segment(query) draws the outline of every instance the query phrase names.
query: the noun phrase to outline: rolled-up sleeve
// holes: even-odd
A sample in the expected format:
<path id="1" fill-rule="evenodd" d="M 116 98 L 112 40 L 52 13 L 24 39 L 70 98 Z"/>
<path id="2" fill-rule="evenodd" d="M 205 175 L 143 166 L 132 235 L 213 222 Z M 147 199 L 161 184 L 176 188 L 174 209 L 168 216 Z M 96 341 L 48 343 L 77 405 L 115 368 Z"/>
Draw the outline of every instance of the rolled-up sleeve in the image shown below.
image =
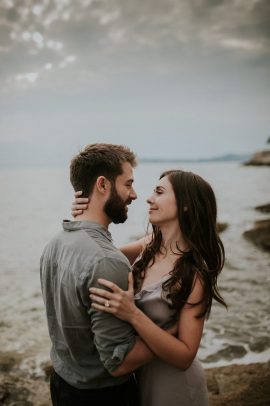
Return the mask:
<path id="1" fill-rule="evenodd" d="M 127 353 L 131 350 L 135 343 L 135 332 L 132 326 L 128 323 L 108 313 L 102 312 L 92 308 L 90 298 L 87 296 L 88 305 L 89 305 L 88 311 L 91 321 L 91 326 L 95 344 L 100 357 L 100 359 L 106 369 L 111 373 L 122 363 Z M 89 286 L 102 288 L 102 286 L 97 283 L 98 278 L 103 278 L 112 281 L 124 290 L 127 290 L 128 284 L 128 274 L 130 269 L 127 263 L 123 260 L 119 260 L 115 258 L 110 258 L 106 257 L 99 260 L 92 268 L 90 276 L 86 280 L 85 286 L 89 295 Z"/>

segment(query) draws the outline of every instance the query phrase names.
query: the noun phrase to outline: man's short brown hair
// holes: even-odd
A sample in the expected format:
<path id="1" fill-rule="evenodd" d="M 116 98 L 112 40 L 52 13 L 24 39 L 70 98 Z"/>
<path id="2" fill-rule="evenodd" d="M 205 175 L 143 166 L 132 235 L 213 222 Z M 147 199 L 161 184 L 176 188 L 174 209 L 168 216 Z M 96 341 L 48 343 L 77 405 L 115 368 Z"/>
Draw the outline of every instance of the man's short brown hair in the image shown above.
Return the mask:
<path id="1" fill-rule="evenodd" d="M 70 180 L 75 192 L 80 190 L 83 192 L 82 197 L 88 197 L 92 192 L 96 179 L 100 176 L 104 176 L 112 182 L 115 182 L 116 177 L 122 174 L 122 163 L 129 162 L 133 168 L 137 164 L 135 155 L 127 146 L 101 143 L 87 145 L 81 152 L 72 159 L 70 166 Z"/>

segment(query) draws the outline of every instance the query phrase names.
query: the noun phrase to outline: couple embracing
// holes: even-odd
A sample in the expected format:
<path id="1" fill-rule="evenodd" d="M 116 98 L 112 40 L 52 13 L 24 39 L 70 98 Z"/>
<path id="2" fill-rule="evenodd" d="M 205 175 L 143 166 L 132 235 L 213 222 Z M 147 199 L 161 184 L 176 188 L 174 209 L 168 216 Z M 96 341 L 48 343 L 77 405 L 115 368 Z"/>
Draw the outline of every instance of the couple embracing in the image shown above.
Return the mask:
<path id="1" fill-rule="evenodd" d="M 200 344 L 205 320 L 209 317 L 213 298 L 225 306 L 217 286 L 217 278 L 224 264 L 224 249 L 217 232 L 217 211 L 215 195 L 210 185 L 196 174 L 179 170 L 170 170 L 161 175 L 152 194 L 147 200 L 152 232 L 136 242 L 129 243 L 119 249 L 114 246 L 109 229 L 110 223 L 123 223 L 127 220 L 128 206 L 137 196 L 133 186 L 133 170 L 136 165 L 136 157 L 130 149 L 121 145 L 105 144 L 91 144 L 72 159 L 70 167 L 70 178 L 76 197 L 73 207 L 74 221 L 63 221 L 63 230 L 46 245 L 41 258 L 41 284 L 51 341 L 51 357 L 53 368 L 50 385 L 53 406 L 83 406 L 116 404 L 120 406 L 204 406 L 208 405 L 207 389 L 203 370 L 196 356 Z"/>

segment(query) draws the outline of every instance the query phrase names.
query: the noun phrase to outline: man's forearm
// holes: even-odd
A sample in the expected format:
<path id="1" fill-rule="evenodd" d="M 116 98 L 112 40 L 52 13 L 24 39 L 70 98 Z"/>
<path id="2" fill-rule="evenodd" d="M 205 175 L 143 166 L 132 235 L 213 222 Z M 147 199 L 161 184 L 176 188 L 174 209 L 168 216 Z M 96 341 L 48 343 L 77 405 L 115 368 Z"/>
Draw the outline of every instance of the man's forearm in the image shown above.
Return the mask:
<path id="1" fill-rule="evenodd" d="M 156 357 L 146 344 L 142 341 L 140 337 L 137 336 L 135 345 L 133 347 L 124 359 L 121 365 L 118 366 L 116 370 L 111 373 L 115 377 L 124 375 L 128 373 L 132 372 L 138 368 L 146 364 Z"/>

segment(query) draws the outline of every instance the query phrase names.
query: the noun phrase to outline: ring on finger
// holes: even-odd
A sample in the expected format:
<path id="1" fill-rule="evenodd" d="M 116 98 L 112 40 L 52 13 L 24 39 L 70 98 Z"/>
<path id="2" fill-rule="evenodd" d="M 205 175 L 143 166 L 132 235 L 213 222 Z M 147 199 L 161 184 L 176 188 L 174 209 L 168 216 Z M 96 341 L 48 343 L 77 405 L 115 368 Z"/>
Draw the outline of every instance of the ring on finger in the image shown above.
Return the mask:
<path id="1" fill-rule="evenodd" d="M 110 303 L 109 300 L 106 300 L 104 304 L 106 308 L 107 306 L 107 308 L 110 307 Z"/>

